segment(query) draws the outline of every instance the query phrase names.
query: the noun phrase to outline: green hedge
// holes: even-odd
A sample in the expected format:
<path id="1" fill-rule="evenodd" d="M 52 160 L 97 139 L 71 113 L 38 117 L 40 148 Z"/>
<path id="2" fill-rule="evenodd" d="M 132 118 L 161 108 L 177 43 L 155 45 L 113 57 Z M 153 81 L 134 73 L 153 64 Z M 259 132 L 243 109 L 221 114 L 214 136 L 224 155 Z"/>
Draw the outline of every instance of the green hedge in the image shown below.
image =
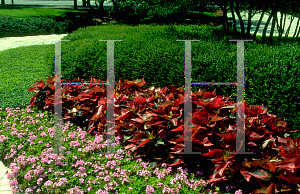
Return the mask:
<path id="1" fill-rule="evenodd" d="M 101 39 L 122 40 L 114 42 L 115 68 L 115 76 L 117 83 L 120 78 L 134 80 L 144 77 L 147 83 L 143 88 L 148 88 L 152 86 L 161 87 L 172 85 L 179 87 L 184 86 L 184 43 L 174 40 L 192 39 L 201 41 L 192 43 L 192 82 L 236 82 L 237 64 L 237 43 L 228 41 L 229 37 L 218 37 L 217 28 L 193 25 L 185 26 L 148 26 L 144 25 L 136 26 L 112 26 L 91 27 L 80 29 L 62 39 L 72 41 L 64 42 L 62 48 L 62 62 L 63 78 L 70 80 L 78 76 L 88 81 L 92 77 L 106 81 L 107 51 L 107 41 L 97 41 Z M 298 96 L 300 95 L 299 61 L 300 51 L 299 46 L 295 43 L 288 43 L 269 46 L 253 42 L 245 42 L 245 99 L 248 104 L 263 104 L 268 107 L 272 114 L 288 117 L 289 122 L 299 126 L 300 115 L 296 108 L 299 108 Z M 213 86 L 192 85 L 192 91 L 198 91 L 201 87 L 211 91 L 215 89 L 218 95 L 232 96 L 230 100 L 236 101 L 236 86 L 225 85 Z M 52 60 L 49 65 L 54 65 Z"/>
<path id="2" fill-rule="evenodd" d="M 15 35 L 27 35 L 44 34 L 63 33 L 67 32 L 68 29 L 71 24 L 71 22 L 70 21 L 58 22 L 52 19 L 47 18 L 27 19 L 21 19 L 3 16 L 0 16 L 0 36 Z"/>
<path id="3" fill-rule="evenodd" d="M 144 77 L 147 83 L 143 88 L 148 88 L 152 86 L 161 87 L 172 85 L 179 87 L 185 85 L 184 70 L 184 42 L 174 41 L 187 39 L 202 40 L 197 42 L 192 42 L 192 82 L 236 82 L 237 54 L 237 43 L 228 41 L 231 37 L 221 37 L 220 29 L 215 27 L 191 25 L 185 26 L 153 26 L 141 25 L 137 26 L 103 25 L 81 28 L 62 39 L 71 41 L 62 41 L 62 78 L 69 80 L 79 77 L 89 81 L 91 76 L 106 82 L 107 52 L 107 42 L 99 39 L 122 40 L 114 42 L 115 68 L 115 78 L 117 83 L 120 78 L 131 80 L 140 79 Z M 299 86 L 300 80 L 299 71 L 300 48 L 296 42 L 270 45 L 262 44 L 255 42 L 245 42 L 245 101 L 249 104 L 264 104 L 272 113 L 280 117 L 284 115 L 288 123 L 288 127 L 299 128 L 300 120 L 300 114 L 298 110 L 300 106 L 299 98 L 300 92 Z M 215 86 L 192 85 L 192 91 L 198 91 L 201 87 L 211 91 L 215 89 L 218 95 L 232 96 L 230 100 L 236 101 L 236 86 L 225 85 Z M 54 46 L 53 50 L 44 54 L 44 64 L 48 71 L 53 68 Z M 51 71 L 51 76 L 54 76 L 54 71 Z"/>
<path id="4" fill-rule="evenodd" d="M 115 0 L 116 6 L 109 12 L 110 16 L 115 17 L 122 20 L 123 22 L 128 23 L 134 24 L 141 23 L 150 23 L 166 22 L 164 23 L 175 22 L 179 18 L 190 10 L 196 7 L 196 2 L 192 0 L 150 0 Z"/>

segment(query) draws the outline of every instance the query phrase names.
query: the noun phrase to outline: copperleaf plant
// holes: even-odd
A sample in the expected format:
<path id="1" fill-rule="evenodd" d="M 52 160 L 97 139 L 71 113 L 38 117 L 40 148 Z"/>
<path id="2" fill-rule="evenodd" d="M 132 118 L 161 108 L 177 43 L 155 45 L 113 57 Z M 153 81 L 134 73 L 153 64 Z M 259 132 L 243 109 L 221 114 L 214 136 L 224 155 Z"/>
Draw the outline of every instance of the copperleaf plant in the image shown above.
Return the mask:
<path id="1" fill-rule="evenodd" d="M 149 167 L 153 169 L 165 162 L 175 173 L 178 166 L 186 167 L 190 173 L 202 169 L 206 171 L 206 175 L 210 183 L 223 188 L 228 182 L 233 183 L 239 188 L 257 193 L 274 193 L 295 192 L 300 184 L 299 169 L 300 165 L 299 150 L 299 138 L 295 139 L 286 136 L 297 131 L 293 131 L 286 128 L 286 123 L 283 119 L 268 113 L 266 108 L 261 105 L 248 105 L 244 102 L 245 111 L 244 128 L 245 138 L 236 151 L 237 132 L 236 125 L 237 104 L 233 101 L 228 101 L 230 97 L 216 96 L 215 91 L 207 93 L 204 89 L 191 94 L 192 112 L 185 121 L 183 115 L 185 99 L 183 87 L 177 89 L 173 86 L 168 86 L 156 89 L 152 87 L 147 89 L 140 89 L 145 84 L 145 80 L 125 81 L 121 79 L 115 89 L 114 114 L 116 126 L 114 135 L 121 137 L 121 141 L 125 149 L 130 150 L 135 158 L 140 158 L 150 162 Z M 87 132 L 92 135 L 99 134 L 105 134 L 106 114 L 106 86 L 98 86 L 90 85 L 85 87 L 73 86 L 63 86 L 62 93 L 64 119 L 72 120 L 81 126 L 86 127 Z M 54 102 L 53 97 L 55 88 L 53 79 L 49 78 L 47 87 L 42 81 L 34 83 L 35 87 L 29 90 L 37 93 L 31 100 L 32 106 L 53 108 Z M 182 154 L 185 148 L 184 139 L 192 140 L 192 151 L 199 154 Z M 192 132 L 192 137 L 184 135 L 184 123 L 188 122 Z M 244 143 L 246 152 L 253 152 L 253 154 L 239 154 Z M 97 82 L 101 81 L 91 78 L 91 82 Z M 84 124 L 84 119 L 90 122 Z"/>

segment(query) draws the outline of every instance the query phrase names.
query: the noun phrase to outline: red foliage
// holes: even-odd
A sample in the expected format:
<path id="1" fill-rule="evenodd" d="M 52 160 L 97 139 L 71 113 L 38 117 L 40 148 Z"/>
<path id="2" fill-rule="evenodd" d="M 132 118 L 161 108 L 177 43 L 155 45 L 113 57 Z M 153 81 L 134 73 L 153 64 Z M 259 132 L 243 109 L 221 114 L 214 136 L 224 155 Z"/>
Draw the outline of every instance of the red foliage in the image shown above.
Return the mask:
<path id="1" fill-rule="evenodd" d="M 116 128 L 115 129 L 115 136 L 120 136 L 124 148 L 132 152 L 135 159 L 142 158 L 150 163 L 149 167 L 153 169 L 164 163 L 171 167 L 174 173 L 179 166 L 189 168 L 189 173 L 201 169 L 212 169 L 209 173 L 209 183 L 222 187 L 230 182 L 243 190 L 247 189 L 253 193 L 288 193 L 297 191 L 297 186 L 300 182 L 298 171 L 300 167 L 299 146 L 299 139 L 284 138 L 285 133 L 295 133 L 287 128 L 284 120 L 268 113 L 266 108 L 261 105 L 248 105 L 244 103 L 245 111 L 245 126 L 244 131 L 245 152 L 251 152 L 255 154 L 239 154 L 243 144 L 236 150 L 237 133 L 236 124 L 237 103 L 227 100 L 231 97 L 221 97 L 212 92 L 199 91 L 192 94 L 192 114 L 186 119 L 190 121 L 192 137 L 184 136 L 184 120 L 183 115 L 185 98 L 183 87 L 178 89 L 173 86 L 155 89 L 154 87 L 144 90 L 140 88 L 146 83 L 143 79 L 139 81 L 123 81 L 122 78 L 115 88 L 115 98 L 114 107 Z M 91 134 L 104 134 L 106 119 L 106 85 L 82 87 L 76 86 L 63 86 L 62 90 L 63 114 L 63 119 L 74 119 L 79 126 L 84 126 L 83 120 L 89 120 L 86 131 Z M 53 79 L 49 77 L 48 86 L 42 81 L 36 82 L 34 87 L 27 90 L 37 93 L 31 100 L 31 106 L 43 107 L 53 111 L 54 102 L 53 97 L 55 88 Z M 185 148 L 184 139 L 192 139 L 192 152 L 201 152 L 201 154 L 182 154 Z M 91 79 L 95 82 L 101 80 Z M 77 113 L 74 117 L 72 113 Z M 79 79 L 72 80 L 77 82 Z"/>

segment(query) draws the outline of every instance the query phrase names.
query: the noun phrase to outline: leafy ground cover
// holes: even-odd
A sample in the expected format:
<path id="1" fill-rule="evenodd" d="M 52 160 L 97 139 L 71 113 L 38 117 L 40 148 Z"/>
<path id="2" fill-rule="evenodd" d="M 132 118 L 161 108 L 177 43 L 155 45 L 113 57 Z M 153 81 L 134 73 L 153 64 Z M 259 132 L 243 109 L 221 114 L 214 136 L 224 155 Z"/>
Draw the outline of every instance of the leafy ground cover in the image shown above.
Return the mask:
<path id="1" fill-rule="evenodd" d="M 126 157 L 121 159 L 116 156 L 99 156 L 98 152 L 105 152 L 105 144 L 101 136 L 97 137 L 98 138 L 86 136 L 84 132 L 77 130 L 76 126 L 70 126 L 66 125 L 64 132 L 65 141 L 63 146 L 67 149 L 64 162 L 75 164 L 75 166 L 69 165 L 57 166 L 53 163 L 56 159 L 50 154 L 53 143 L 51 136 L 53 132 L 53 116 L 49 113 L 32 110 L 28 107 L 30 97 L 33 95 L 27 90 L 36 81 L 41 79 L 46 80 L 48 76 L 52 76 L 53 68 L 53 64 L 49 63 L 49 57 L 53 59 L 53 45 L 40 45 L 36 46 L 21 47 L 1 52 L 1 72 L 0 76 L 3 81 L 0 84 L 0 89 L 1 95 L 0 99 L 2 111 L 0 113 L 1 122 L 0 127 L 1 134 L 0 145 L 2 156 L 1 160 L 8 165 L 11 163 L 10 168 L 14 174 L 20 173 L 12 179 L 11 184 L 23 183 L 18 189 L 25 191 L 39 191 L 43 193 L 50 191 L 49 186 L 54 185 L 54 190 L 63 193 L 69 193 L 73 190 L 77 190 L 88 191 L 94 193 L 101 190 L 110 189 L 104 185 L 108 184 L 121 193 L 145 193 L 153 193 L 154 189 L 157 193 L 170 193 L 179 188 L 179 193 L 201 193 L 210 192 L 227 193 L 225 192 L 236 193 L 233 185 L 228 185 L 227 190 L 219 190 L 211 187 L 204 182 L 206 177 L 202 177 L 200 172 L 195 175 L 188 175 L 183 172 L 177 175 L 173 174 L 167 175 L 168 170 L 161 169 L 154 172 L 148 172 L 144 167 L 144 163 L 140 163 L 136 161 L 130 161 L 130 153 L 127 153 Z M 87 34 L 80 34 L 75 32 L 65 39 L 79 39 Z M 221 44 L 214 41 L 208 43 L 203 47 L 217 47 L 212 44 Z M 95 27 L 82 29 L 88 34 L 91 34 Z M 92 175 L 96 172 L 103 171 L 103 176 L 96 177 Z M 90 151 L 86 149 L 90 143 L 94 141 L 94 145 L 90 147 Z M 44 160 L 44 153 L 49 158 L 49 162 Z M 116 144 L 116 148 L 122 153 L 122 148 Z M 93 166 L 83 162 L 88 162 L 98 165 Z M 128 31 L 125 24 L 123 31 Z M 180 33 L 180 26 L 175 32 Z M 145 178 L 151 173 L 152 177 Z M 79 177 L 82 172 L 84 177 Z M 22 159 L 28 159 L 27 163 Z M 45 17 L 50 16 L 47 12 Z M 8 17 L 10 13 L 6 13 Z M 29 17 L 27 13 L 25 17 Z M 189 179 L 189 183 L 185 181 Z M 65 184 L 67 180 L 69 184 Z M 47 174 L 44 172 L 51 172 Z M 158 184 L 163 186 L 156 186 Z"/>

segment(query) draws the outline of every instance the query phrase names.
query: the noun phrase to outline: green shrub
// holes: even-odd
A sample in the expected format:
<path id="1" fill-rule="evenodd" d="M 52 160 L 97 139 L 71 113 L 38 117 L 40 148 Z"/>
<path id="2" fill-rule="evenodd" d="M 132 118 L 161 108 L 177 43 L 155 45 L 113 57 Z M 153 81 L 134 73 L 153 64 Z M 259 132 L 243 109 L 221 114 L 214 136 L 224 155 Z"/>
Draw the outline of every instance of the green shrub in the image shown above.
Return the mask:
<path id="1" fill-rule="evenodd" d="M 0 35 L 18 35 L 23 34 L 28 35 L 32 35 L 44 33 L 62 33 L 66 32 L 70 24 L 70 21 L 60 22 L 56 22 L 55 20 L 47 18 L 28 19 L 24 19 L 12 18 L 4 16 L 0 16 Z"/>
<path id="2" fill-rule="evenodd" d="M 183 1 L 163 0 L 165 1 L 159 0 L 152 1 L 146 0 L 131 1 L 125 0 L 115 0 L 117 6 L 114 7 L 112 11 L 110 11 L 110 16 L 118 17 L 126 23 L 131 23 L 131 24 L 144 22 L 142 23 L 168 23 L 175 22 L 182 14 L 187 13 L 188 9 L 195 6 L 193 1 Z"/>
<path id="3" fill-rule="evenodd" d="M 91 76 L 102 80 L 106 80 L 107 53 L 106 42 L 99 39 L 124 40 L 121 42 L 115 42 L 115 47 L 114 51 L 115 57 L 115 71 L 116 80 L 122 77 L 124 79 L 138 79 L 145 77 L 148 86 L 155 83 L 165 84 L 166 80 L 161 78 L 168 78 L 167 82 L 173 81 L 172 77 L 183 80 L 183 71 L 179 77 L 177 72 L 183 69 L 183 63 L 179 62 L 184 60 L 184 47 L 180 46 L 176 41 L 165 40 L 159 37 L 159 32 L 162 27 L 155 27 L 158 31 L 154 31 L 154 27 L 138 26 L 140 28 L 116 26 L 112 25 L 109 29 L 108 26 L 92 27 L 81 29 L 63 38 L 63 39 L 72 41 L 62 43 L 62 51 L 63 55 L 62 60 L 63 78 L 70 80 L 76 77 L 80 77 L 86 80 L 90 79 Z M 152 43 L 153 39 L 157 40 Z M 181 67 L 175 67 L 179 65 Z"/>
<path id="4" fill-rule="evenodd" d="M 175 41 L 187 39 L 200 40 L 192 43 L 192 82 L 236 82 L 237 54 L 237 43 L 228 41 L 227 37 L 213 36 L 219 30 L 210 27 L 193 25 L 185 26 L 151 26 L 143 25 L 135 26 L 104 25 L 81 28 L 62 39 L 71 41 L 62 43 L 62 78 L 69 80 L 79 77 L 89 81 L 91 76 L 106 82 L 107 76 L 107 42 L 99 39 L 122 40 L 114 42 L 115 68 L 115 79 L 117 83 L 120 78 L 131 80 L 145 78 L 146 83 L 143 88 L 148 88 L 152 86 L 161 87 L 168 85 L 179 87 L 185 85 L 184 72 L 184 43 Z M 264 104 L 273 115 L 285 116 L 289 128 L 299 129 L 299 99 L 299 62 L 300 50 L 298 44 L 279 44 L 271 46 L 257 43 L 258 42 L 245 42 L 245 101 L 249 104 Z M 230 100 L 236 101 L 236 86 L 224 85 L 191 85 L 192 92 L 205 88 L 211 91 L 215 89 L 219 95 L 232 96 Z M 53 50 L 47 57 L 46 66 L 53 68 Z"/>
<path id="5" fill-rule="evenodd" d="M 300 48 L 297 43 L 276 44 L 272 46 L 261 45 L 254 43 L 248 45 L 250 48 L 245 56 L 245 63 L 250 64 L 246 70 L 248 77 L 248 82 L 246 79 L 246 93 L 251 101 L 250 103 L 263 104 L 269 108 L 271 113 L 281 116 L 284 116 L 288 124 L 288 127 L 295 129 L 300 129 L 300 114 L 298 110 L 300 107 L 299 99 L 300 91 L 300 80 L 299 76 L 300 68 L 299 64 Z"/>

